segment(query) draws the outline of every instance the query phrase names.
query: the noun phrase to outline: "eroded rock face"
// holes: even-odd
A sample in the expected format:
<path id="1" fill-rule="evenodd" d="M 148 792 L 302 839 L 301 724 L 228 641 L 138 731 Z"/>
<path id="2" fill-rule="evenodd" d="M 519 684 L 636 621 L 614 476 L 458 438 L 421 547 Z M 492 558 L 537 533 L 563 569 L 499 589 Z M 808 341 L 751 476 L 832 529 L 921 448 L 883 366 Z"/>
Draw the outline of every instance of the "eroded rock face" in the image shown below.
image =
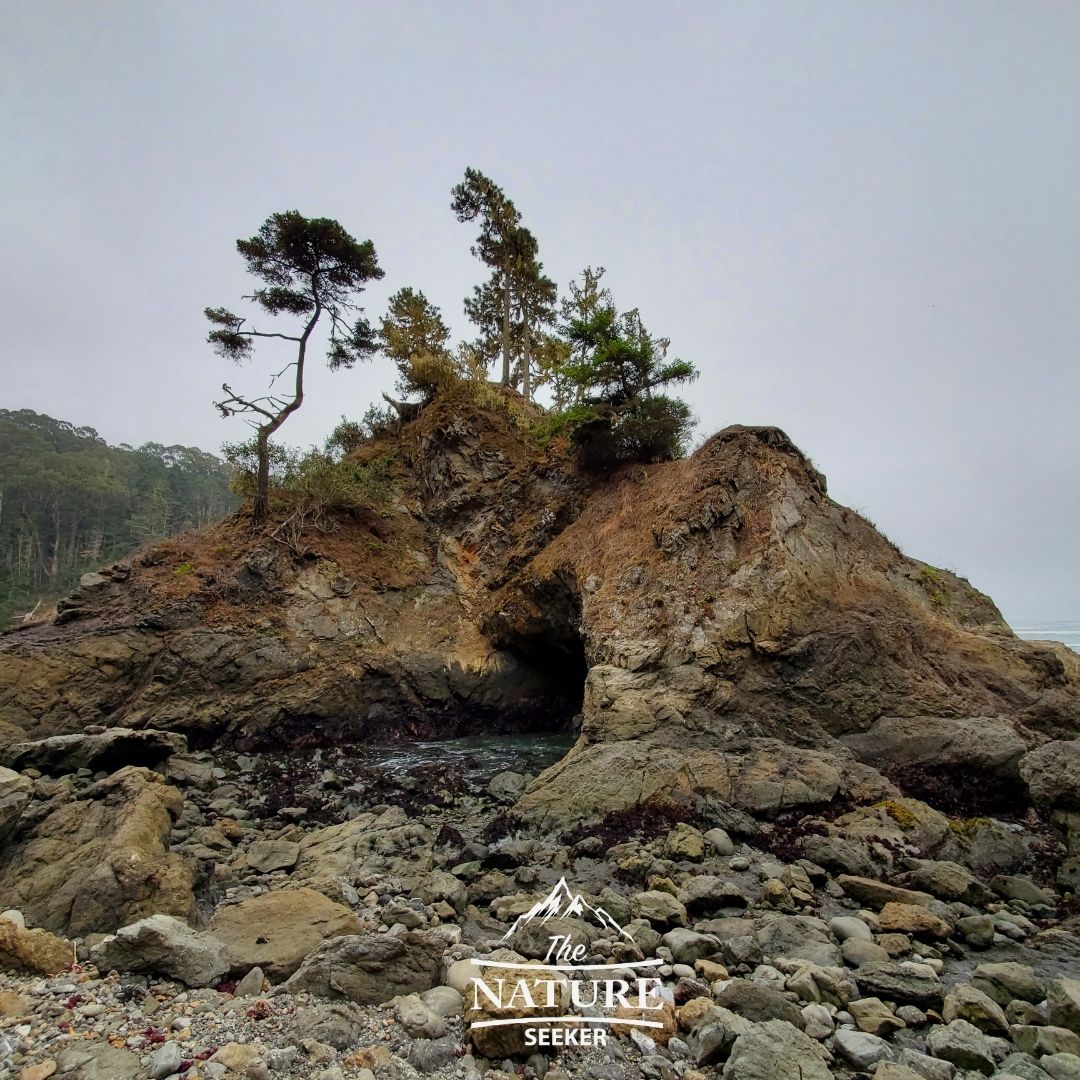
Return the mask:
<path id="1" fill-rule="evenodd" d="M 395 505 L 386 515 L 362 517 L 292 553 L 234 519 L 188 545 L 166 541 L 121 572 L 102 571 L 108 585 L 82 591 L 69 621 L 0 637 L 0 718 L 35 740 L 101 724 L 182 732 L 201 746 L 219 737 L 244 746 L 378 735 L 510 730 L 569 718 L 584 692 L 581 738 L 572 755 L 530 784 L 514 812 L 538 822 L 569 823 L 655 797 L 711 798 L 763 817 L 824 805 L 840 796 L 859 806 L 901 794 L 876 770 L 954 767 L 981 793 L 986 778 L 1035 776 L 1017 765 L 1048 740 L 1072 741 L 1080 730 L 1080 658 L 1063 647 L 1015 639 L 990 600 L 959 578 L 907 558 L 865 520 L 829 499 L 823 477 L 779 429 L 731 427 L 712 437 L 690 459 L 589 479 L 543 449 L 501 413 L 440 398 L 389 442 L 364 451 L 396 457 Z M 846 854 L 858 871 L 865 844 Z"/>
<path id="2" fill-rule="evenodd" d="M 35 824 L 23 822 L 0 854 L 0 908 L 20 908 L 32 924 L 56 933 L 110 932 L 144 916 L 160 912 L 186 919 L 194 910 L 191 872 L 181 859 L 168 851 L 167 838 L 184 802 L 180 793 L 155 773 L 143 768 L 127 767 L 87 789 L 84 797 L 68 801 L 61 796 L 44 805 Z"/>

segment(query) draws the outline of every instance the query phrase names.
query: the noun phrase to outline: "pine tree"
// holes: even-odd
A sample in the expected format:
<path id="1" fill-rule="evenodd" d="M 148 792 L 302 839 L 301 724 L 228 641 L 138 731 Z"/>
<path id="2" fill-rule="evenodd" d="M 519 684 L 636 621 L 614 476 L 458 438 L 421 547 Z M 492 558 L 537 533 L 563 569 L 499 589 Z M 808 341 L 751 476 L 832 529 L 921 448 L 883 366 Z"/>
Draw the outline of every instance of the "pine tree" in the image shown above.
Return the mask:
<path id="1" fill-rule="evenodd" d="M 268 316 L 290 315 L 301 320 L 296 334 L 247 329 L 245 319 L 224 308 L 204 309 L 212 328 L 207 338 L 220 355 L 239 363 L 251 356 L 254 339 L 277 338 L 296 345 L 296 357 L 272 378 L 271 384 L 291 369 L 294 375 L 291 394 L 245 398 L 235 393 L 227 383 L 222 386 L 227 397 L 214 403 L 223 416 L 254 415 L 258 464 L 253 520 L 260 525 L 269 513 L 270 438 L 303 402 L 306 354 L 310 338 L 324 313 L 331 324 L 327 361 L 331 370 L 350 367 L 358 360 L 371 356 L 377 349 L 375 334 L 354 300 L 369 281 L 384 277 L 371 240 L 357 242 L 337 221 L 324 218 L 308 219 L 296 211 L 272 214 L 254 236 L 236 245 L 250 272 L 264 283 L 250 298 Z M 350 313 L 356 313 L 355 322 L 349 322 Z"/>
<path id="2" fill-rule="evenodd" d="M 470 251 L 492 269 L 491 281 L 473 291 L 475 296 L 466 301 L 466 313 L 481 329 L 484 352 L 488 351 L 497 337 L 502 360 L 501 384 L 509 387 L 512 378 L 511 357 L 512 264 L 517 256 L 521 240 L 519 233 L 520 214 L 499 186 L 476 169 L 467 168 L 464 180 L 453 188 L 451 207 L 460 222 L 480 221 L 481 230 Z"/>
<path id="3" fill-rule="evenodd" d="M 416 393 L 427 399 L 458 377 L 455 361 L 446 344 L 451 334 L 443 321 L 438 307 L 430 303 L 422 292 L 405 286 L 391 297 L 387 313 L 381 320 L 379 337 L 384 353 L 396 363 L 399 374 L 396 390 L 405 395 Z"/>

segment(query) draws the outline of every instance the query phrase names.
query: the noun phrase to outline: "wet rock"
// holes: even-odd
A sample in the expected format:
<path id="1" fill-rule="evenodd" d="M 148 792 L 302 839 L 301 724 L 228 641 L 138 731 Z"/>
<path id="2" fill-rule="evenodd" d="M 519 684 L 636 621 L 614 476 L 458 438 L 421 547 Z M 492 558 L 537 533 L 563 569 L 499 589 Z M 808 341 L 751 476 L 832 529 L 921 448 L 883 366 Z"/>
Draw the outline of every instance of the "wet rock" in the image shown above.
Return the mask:
<path id="1" fill-rule="evenodd" d="M 379 1004 L 395 997 L 429 990 L 437 984 L 443 948 L 439 939 L 425 932 L 414 931 L 398 936 L 387 934 L 367 934 L 339 936 L 326 941 L 308 956 L 284 985 L 285 990 L 294 993 L 304 990 L 332 999 L 345 998 L 359 1004 Z"/>
<path id="2" fill-rule="evenodd" d="M 166 915 L 155 915 L 121 928 L 114 936 L 107 937 L 92 950 L 92 956 L 99 969 L 106 971 L 113 969 L 123 972 L 153 972 L 167 975 L 192 987 L 206 987 L 219 981 L 230 969 L 225 944 L 214 935 L 193 930 L 184 922 Z"/>
<path id="3" fill-rule="evenodd" d="M 225 944 L 232 970 L 240 974 L 258 965 L 272 981 L 283 979 L 295 972 L 303 960 L 326 939 L 358 932 L 361 928 L 358 918 L 346 907 L 309 888 L 299 888 L 261 894 L 217 909 L 209 928 Z"/>

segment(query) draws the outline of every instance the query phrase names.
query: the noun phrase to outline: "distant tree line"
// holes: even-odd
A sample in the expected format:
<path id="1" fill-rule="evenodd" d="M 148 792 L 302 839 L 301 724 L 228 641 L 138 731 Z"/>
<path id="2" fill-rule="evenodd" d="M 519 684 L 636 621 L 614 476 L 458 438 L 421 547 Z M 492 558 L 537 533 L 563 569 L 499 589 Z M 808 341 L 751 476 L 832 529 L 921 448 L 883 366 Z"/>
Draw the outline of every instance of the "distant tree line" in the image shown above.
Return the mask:
<path id="1" fill-rule="evenodd" d="M 0 628 L 13 616 L 33 609 L 37 602 L 55 599 L 71 590 L 84 572 L 125 556 L 138 546 L 217 521 L 236 508 L 240 501 L 229 489 L 231 469 L 222 459 L 195 448 L 148 443 L 140 447 L 109 446 L 93 428 L 76 426 L 29 410 L 0 410 Z"/>

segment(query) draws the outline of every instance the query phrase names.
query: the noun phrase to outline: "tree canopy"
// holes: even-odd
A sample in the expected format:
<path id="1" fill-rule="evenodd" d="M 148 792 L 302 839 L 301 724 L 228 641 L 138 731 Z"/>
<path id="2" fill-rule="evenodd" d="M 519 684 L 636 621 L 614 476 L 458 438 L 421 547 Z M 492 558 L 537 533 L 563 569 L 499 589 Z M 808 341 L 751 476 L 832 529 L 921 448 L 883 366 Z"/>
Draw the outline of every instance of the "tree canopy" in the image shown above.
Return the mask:
<path id="1" fill-rule="evenodd" d="M 0 410 L 0 627 L 14 612 L 32 609 L 37 602 L 53 600 L 73 590 L 83 572 L 125 556 L 142 544 L 212 523 L 234 510 L 239 502 L 229 489 L 231 470 L 220 458 L 195 448 L 148 443 L 136 449 L 129 446 L 109 446 L 93 428 L 79 426 L 28 410 Z"/>
<path id="2" fill-rule="evenodd" d="M 297 211 L 271 214 L 254 237 L 235 243 L 251 274 L 264 283 L 247 298 L 269 316 L 290 316 L 300 321 L 294 333 L 249 329 L 247 320 L 224 308 L 207 308 L 204 313 L 212 325 L 207 339 L 222 356 L 237 362 L 250 358 L 255 339 L 280 339 L 294 344 L 295 357 L 271 378 L 271 385 L 292 370 L 291 392 L 244 398 L 224 383 L 225 398 L 215 403 L 223 416 L 244 415 L 255 418 L 258 463 L 253 516 L 256 523 L 264 521 L 268 513 L 270 460 L 269 439 L 302 403 L 304 394 L 304 372 L 309 341 L 324 313 L 329 321 L 328 365 L 333 370 L 350 367 L 358 360 L 373 356 L 378 346 L 374 331 L 355 301 L 370 280 L 383 278 L 372 240 L 356 241 L 335 219 L 306 218 Z"/>

